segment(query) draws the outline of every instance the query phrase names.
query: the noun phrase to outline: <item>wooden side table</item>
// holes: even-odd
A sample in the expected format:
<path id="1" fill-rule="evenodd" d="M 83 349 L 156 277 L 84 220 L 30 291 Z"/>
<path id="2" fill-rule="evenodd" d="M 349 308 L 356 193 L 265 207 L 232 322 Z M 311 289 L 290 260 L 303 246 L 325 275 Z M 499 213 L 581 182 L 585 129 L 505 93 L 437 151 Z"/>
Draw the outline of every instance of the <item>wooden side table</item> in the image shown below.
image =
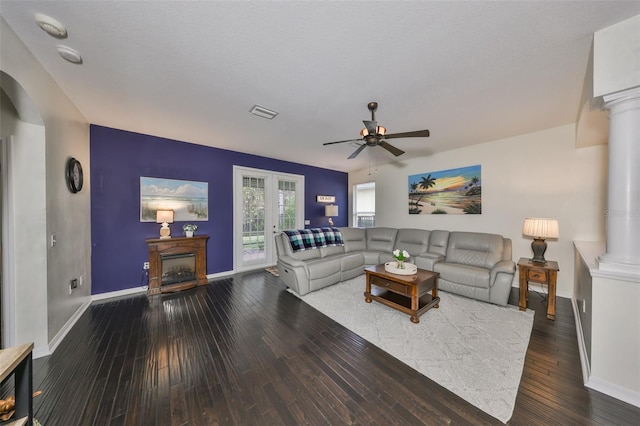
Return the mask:
<path id="1" fill-rule="evenodd" d="M 519 269 L 519 309 L 523 311 L 526 310 L 528 298 L 528 282 L 532 282 L 548 285 L 548 296 L 547 319 L 555 320 L 555 309 L 556 289 L 557 273 L 559 269 L 557 261 L 548 261 L 544 264 L 531 262 L 529 258 L 520 258 L 517 265 Z"/>

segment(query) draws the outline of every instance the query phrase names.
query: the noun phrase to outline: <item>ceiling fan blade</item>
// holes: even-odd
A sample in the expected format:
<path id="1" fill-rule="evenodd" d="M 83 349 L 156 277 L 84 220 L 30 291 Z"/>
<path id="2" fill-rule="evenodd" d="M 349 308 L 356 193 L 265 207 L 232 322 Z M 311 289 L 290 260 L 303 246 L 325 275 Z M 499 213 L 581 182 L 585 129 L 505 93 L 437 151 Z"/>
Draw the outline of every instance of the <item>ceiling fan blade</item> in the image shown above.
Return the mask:
<path id="1" fill-rule="evenodd" d="M 331 142 L 323 143 L 323 146 L 334 144 L 350 142 L 353 142 L 362 141 L 362 139 L 348 139 L 350 140 L 346 140 Z"/>
<path id="2" fill-rule="evenodd" d="M 401 150 L 393 146 L 386 142 L 386 141 L 383 140 L 378 143 L 378 147 L 379 146 L 387 150 L 396 156 L 399 156 L 405 153 Z"/>
<path id="3" fill-rule="evenodd" d="M 385 139 L 394 138 L 398 138 L 419 137 L 427 137 L 431 136 L 429 130 L 422 130 L 418 131 L 408 132 L 389 134 L 385 135 Z"/>
<path id="4" fill-rule="evenodd" d="M 376 134 L 377 126 L 377 122 L 375 121 L 362 120 L 369 134 L 374 135 Z"/>
<path id="5" fill-rule="evenodd" d="M 362 144 L 361 146 L 348 157 L 348 159 L 352 159 L 359 155 L 367 146 L 366 144 Z"/>

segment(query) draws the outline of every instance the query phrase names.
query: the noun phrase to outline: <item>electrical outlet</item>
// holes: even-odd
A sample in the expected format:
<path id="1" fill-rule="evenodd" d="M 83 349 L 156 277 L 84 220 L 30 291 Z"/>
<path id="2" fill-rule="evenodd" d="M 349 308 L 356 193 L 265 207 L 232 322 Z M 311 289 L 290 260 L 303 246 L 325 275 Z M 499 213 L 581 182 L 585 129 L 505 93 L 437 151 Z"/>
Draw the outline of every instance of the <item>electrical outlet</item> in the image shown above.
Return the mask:
<path id="1" fill-rule="evenodd" d="M 73 279 L 70 281 L 70 285 L 71 289 L 74 289 L 78 287 L 78 279 Z"/>
<path id="2" fill-rule="evenodd" d="M 143 270 L 149 270 L 149 262 L 144 262 L 143 265 Z"/>

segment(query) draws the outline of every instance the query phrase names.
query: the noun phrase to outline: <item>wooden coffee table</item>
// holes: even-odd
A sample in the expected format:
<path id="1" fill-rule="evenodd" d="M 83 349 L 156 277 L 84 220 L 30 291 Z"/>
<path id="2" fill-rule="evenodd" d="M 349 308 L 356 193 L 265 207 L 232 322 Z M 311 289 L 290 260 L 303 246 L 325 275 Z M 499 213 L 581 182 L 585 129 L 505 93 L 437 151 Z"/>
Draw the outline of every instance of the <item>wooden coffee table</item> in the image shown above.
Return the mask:
<path id="1" fill-rule="evenodd" d="M 366 279 L 365 302 L 370 303 L 375 300 L 409 315 L 412 322 L 419 323 L 419 317 L 432 307 L 438 308 L 440 299 L 437 294 L 437 281 L 440 274 L 418 268 L 416 275 L 399 275 L 387 272 L 384 264 L 365 268 Z"/>

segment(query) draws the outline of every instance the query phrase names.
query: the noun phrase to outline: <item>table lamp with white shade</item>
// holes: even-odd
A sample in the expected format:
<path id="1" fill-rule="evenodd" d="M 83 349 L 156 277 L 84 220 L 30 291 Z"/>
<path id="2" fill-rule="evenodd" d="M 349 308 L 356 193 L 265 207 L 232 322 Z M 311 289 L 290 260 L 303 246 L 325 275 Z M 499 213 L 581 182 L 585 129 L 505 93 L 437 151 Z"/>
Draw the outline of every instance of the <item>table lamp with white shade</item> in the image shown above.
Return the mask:
<path id="1" fill-rule="evenodd" d="M 338 211 L 338 207 L 339 206 L 331 204 L 333 205 L 326 205 L 325 208 L 325 216 L 329 218 L 328 222 L 330 226 L 334 226 L 333 219 L 331 218 L 339 216 Z"/>
<path id="2" fill-rule="evenodd" d="M 534 256 L 531 260 L 531 262 L 545 264 L 546 262 L 544 256 L 547 246 L 545 239 L 554 238 L 558 238 L 559 234 L 558 222 L 556 219 L 546 218 L 525 218 L 523 229 L 523 235 L 535 238 L 531 245 Z"/>
<path id="3" fill-rule="evenodd" d="M 170 232 L 169 223 L 173 223 L 174 219 L 174 210 L 157 210 L 156 217 L 156 223 L 161 223 L 160 234 L 161 239 L 171 238 Z"/>

